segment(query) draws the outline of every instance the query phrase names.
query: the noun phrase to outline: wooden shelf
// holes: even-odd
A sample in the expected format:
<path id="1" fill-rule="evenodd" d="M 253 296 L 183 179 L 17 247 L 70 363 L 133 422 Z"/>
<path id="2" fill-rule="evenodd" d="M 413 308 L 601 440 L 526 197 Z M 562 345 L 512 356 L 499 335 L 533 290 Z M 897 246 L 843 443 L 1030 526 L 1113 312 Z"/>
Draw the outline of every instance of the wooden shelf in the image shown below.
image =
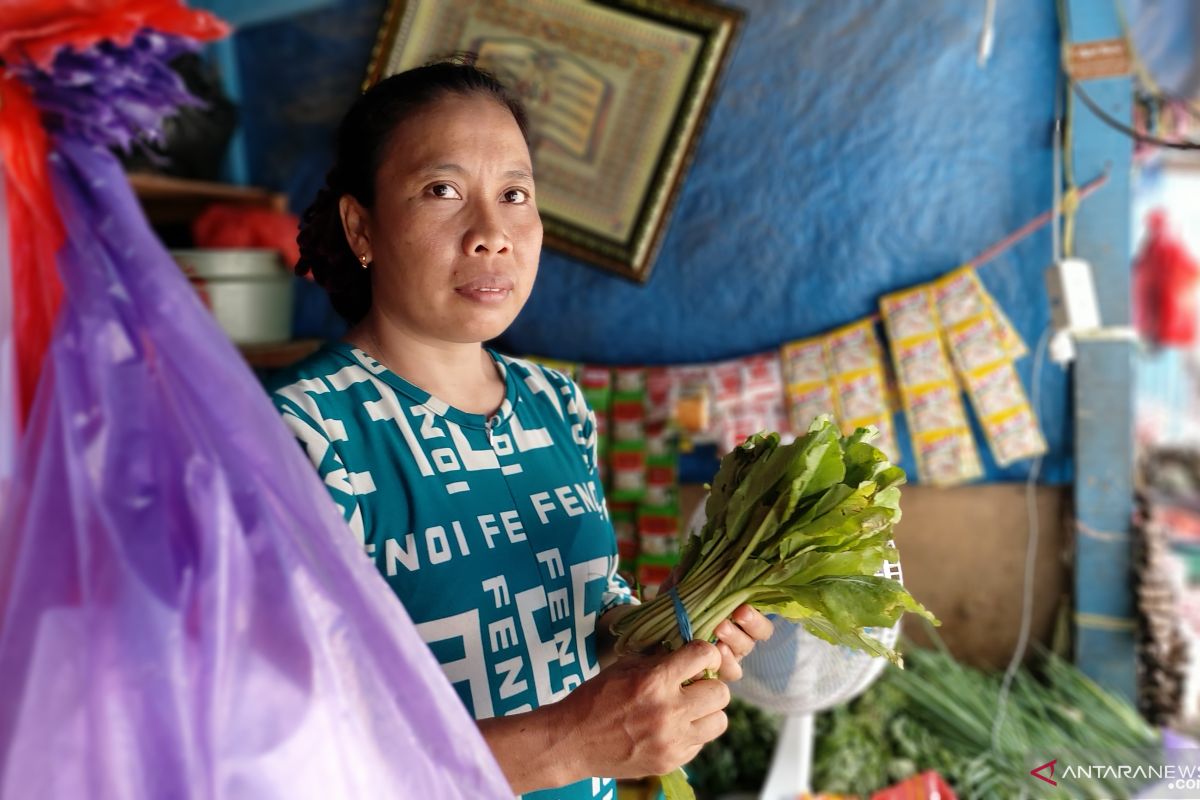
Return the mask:
<path id="1" fill-rule="evenodd" d="M 239 349 L 246 360 L 251 366 L 257 369 L 278 369 L 286 367 L 304 358 L 319 349 L 323 342 L 318 339 L 302 339 L 288 342 L 268 344 L 238 345 Z"/>
<path id="2" fill-rule="evenodd" d="M 260 188 L 178 178 L 150 173 L 128 173 L 127 176 L 151 224 L 155 226 L 187 226 L 213 203 L 229 204 L 287 212 L 287 198 L 285 194 Z M 287 367 L 317 350 L 323 342 L 318 339 L 304 339 L 277 343 L 244 345 L 237 346 L 245 359 L 255 369 L 272 370 Z M 171 242 L 175 246 L 187 246 L 177 242 Z"/>
<path id="3" fill-rule="evenodd" d="M 287 198 L 285 194 L 254 187 L 245 187 L 219 183 L 184 179 L 148 173 L 130 173 L 128 177 L 150 221 L 153 225 L 188 223 L 201 214 L 206 207 L 213 203 L 225 203 L 287 211 Z"/>

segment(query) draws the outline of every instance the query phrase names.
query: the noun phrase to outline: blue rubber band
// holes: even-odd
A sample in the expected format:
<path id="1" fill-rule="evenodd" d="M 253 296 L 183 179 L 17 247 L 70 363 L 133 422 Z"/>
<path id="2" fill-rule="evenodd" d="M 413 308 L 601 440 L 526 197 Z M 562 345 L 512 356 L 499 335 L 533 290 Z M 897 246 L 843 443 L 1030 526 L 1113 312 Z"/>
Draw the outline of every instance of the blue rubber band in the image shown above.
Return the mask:
<path id="1" fill-rule="evenodd" d="M 673 601 L 677 624 L 683 640 L 686 643 L 691 641 L 693 637 L 691 622 L 686 610 L 681 600 L 678 595 L 676 588 L 672 587 L 668 593 L 671 597 Z"/>

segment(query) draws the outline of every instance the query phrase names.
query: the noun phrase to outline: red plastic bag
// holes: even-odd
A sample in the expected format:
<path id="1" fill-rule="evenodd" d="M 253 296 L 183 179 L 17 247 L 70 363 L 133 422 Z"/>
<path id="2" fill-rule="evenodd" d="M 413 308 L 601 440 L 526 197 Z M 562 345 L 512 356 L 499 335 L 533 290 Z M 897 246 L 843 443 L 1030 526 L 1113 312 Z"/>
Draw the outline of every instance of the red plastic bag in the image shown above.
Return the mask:
<path id="1" fill-rule="evenodd" d="M 1147 216 L 1147 235 L 1134 266 L 1134 322 L 1139 332 L 1145 339 L 1158 345 L 1188 347 L 1197 341 L 1197 315 L 1200 311 L 1200 267 L 1185 245 L 1170 228 L 1164 210 L 1156 209 Z"/>
<path id="2" fill-rule="evenodd" d="M 270 209 L 224 204 L 212 204 L 193 223 L 192 230 L 195 246 L 205 248 L 268 248 L 278 251 L 284 262 L 290 268 L 294 268 L 299 259 L 299 247 L 297 241 L 299 221 L 295 215 Z"/>
<path id="3" fill-rule="evenodd" d="M 50 189 L 47 171 L 48 140 L 29 90 L 19 81 L 9 75 L 0 75 L 0 172 L 6 194 L 7 214 L 13 235 L 8 238 L 11 278 L 11 303 L 18 406 L 18 426 L 22 426 L 32 405 L 41 367 L 61 300 L 62 290 L 53 257 L 64 238 L 61 221 Z"/>
<path id="4" fill-rule="evenodd" d="M 228 33 L 228 25 L 207 11 L 189 9 L 178 0 L 24 0 L 0 3 L 0 59 L 13 63 L 27 59 L 43 67 L 49 64 L 59 49 L 66 46 L 81 51 L 101 41 L 110 40 L 125 46 L 139 30 L 148 29 L 203 41 L 221 38 Z"/>
<path id="5" fill-rule="evenodd" d="M 928 770 L 892 786 L 879 791 L 871 796 L 871 800 L 957 800 L 957 796 L 950 787 L 936 771 Z"/>

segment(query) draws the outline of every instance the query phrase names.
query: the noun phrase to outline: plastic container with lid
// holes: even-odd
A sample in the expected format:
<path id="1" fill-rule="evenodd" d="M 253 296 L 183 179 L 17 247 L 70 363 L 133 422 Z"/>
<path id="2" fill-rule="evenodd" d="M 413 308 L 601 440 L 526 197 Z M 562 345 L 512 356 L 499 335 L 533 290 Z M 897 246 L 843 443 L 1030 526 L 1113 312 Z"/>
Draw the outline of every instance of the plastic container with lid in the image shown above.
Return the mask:
<path id="1" fill-rule="evenodd" d="M 200 249 L 172 250 L 171 254 L 188 277 L 201 299 L 233 342 L 240 344 L 257 344 L 285 342 L 291 338 L 294 286 L 292 276 L 274 249 Z"/>

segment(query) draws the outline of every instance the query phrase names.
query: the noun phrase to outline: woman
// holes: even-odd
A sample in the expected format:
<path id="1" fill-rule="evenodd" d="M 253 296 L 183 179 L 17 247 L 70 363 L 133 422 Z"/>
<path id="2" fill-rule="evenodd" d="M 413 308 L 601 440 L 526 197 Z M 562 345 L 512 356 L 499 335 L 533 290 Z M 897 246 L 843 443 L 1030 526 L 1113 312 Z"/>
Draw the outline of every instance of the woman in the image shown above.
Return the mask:
<path id="1" fill-rule="evenodd" d="M 491 76 L 463 62 L 440 62 L 391 77 L 367 91 L 348 112 L 339 129 L 336 164 L 302 224 L 300 273 L 311 271 L 351 326 L 347 334 L 289 371 L 272 396 L 342 510 L 472 714 L 515 792 L 531 797 L 606 798 L 615 796 L 614 778 L 664 773 L 687 761 L 724 730 L 728 690 L 721 680 L 682 684 L 705 669 L 718 669 L 725 680 L 740 677 L 739 659 L 772 630 L 769 620 L 745 606 L 720 628 L 718 645 L 699 642 L 667 655 L 610 660 L 606 631 L 634 600 L 616 570 L 616 546 L 596 469 L 596 425 L 577 385 L 558 372 L 500 355 L 481 346 L 507 329 L 526 301 L 536 274 L 542 240 L 524 111 Z"/>

